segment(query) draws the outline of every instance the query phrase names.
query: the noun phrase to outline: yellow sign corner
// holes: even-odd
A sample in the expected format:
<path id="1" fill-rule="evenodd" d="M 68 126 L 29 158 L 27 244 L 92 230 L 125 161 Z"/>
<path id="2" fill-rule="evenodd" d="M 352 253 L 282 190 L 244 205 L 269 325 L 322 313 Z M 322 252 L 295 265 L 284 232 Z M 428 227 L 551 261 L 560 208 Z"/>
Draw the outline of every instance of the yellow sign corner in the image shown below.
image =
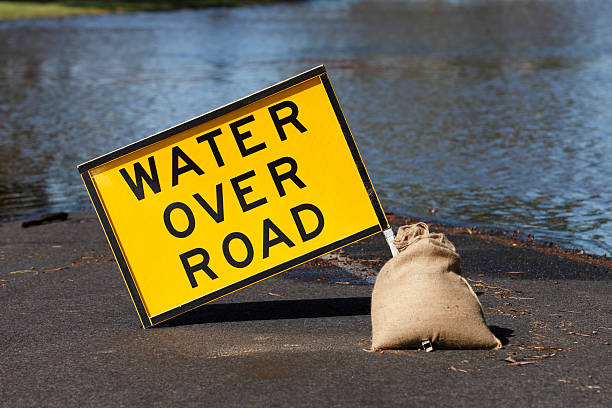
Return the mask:
<path id="1" fill-rule="evenodd" d="M 82 164 L 78 167 L 144 327 L 149 327 L 249 285 L 387 228 L 388 224 L 324 68 L 320 66 L 218 109 Z"/>

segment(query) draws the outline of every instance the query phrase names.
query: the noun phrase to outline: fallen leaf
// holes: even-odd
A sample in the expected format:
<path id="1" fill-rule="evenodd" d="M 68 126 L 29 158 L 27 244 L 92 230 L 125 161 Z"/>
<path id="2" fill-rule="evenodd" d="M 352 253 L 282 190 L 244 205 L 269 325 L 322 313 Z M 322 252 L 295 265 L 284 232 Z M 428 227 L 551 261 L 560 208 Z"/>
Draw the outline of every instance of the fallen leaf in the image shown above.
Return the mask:
<path id="1" fill-rule="evenodd" d="M 268 295 L 273 296 L 281 297 L 280 296 L 282 295 L 270 292 L 268 292 Z"/>
<path id="2" fill-rule="evenodd" d="M 548 358 L 556 356 L 556 353 L 548 353 L 550 354 L 537 355 L 525 357 L 528 359 L 541 359 Z"/>
<path id="3" fill-rule="evenodd" d="M 456 368 L 453 364 L 452 366 L 451 364 L 450 369 L 456 372 L 462 372 L 466 373 L 469 371 L 462 369 L 460 369 Z"/>
<path id="4" fill-rule="evenodd" d="M 586 337 L 595 337 L 594 335 L 581 333 L 575 332 L 569 332 L 566 334 L 570 335 L 574 335 Z"/>
<path id="5" fill-rule="evenodd" d="M 66 269 L 69 267 L 55 267 L 57 268 L 52 268 L 45 270 L 42 271 L 42 273 L 53 272 Z"/>
<path id="6" fill-rule="evenodd" d="M 525 365 L 532 364 L 536 364 L 536 362 L 534 361 L 517 361 L 512 358 L 513 357 L 507 357 L 504 361 L 508 362 L 510 366 Z"/>
<path id="7" fill-rule="evenodd" d="M 28 269 L 26 270 L 18 270 L 10 272 L 11 275 L 16 274 L 22 274 L 35 272 L 36 271 L 32 269 Z"/>

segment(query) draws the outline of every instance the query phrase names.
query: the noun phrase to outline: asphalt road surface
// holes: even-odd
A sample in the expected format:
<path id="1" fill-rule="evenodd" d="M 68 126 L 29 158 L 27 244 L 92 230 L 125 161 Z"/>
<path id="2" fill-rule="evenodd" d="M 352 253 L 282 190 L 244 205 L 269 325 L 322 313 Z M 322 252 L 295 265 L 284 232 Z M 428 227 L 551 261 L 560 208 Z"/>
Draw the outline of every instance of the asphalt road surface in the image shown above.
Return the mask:
<path id="1" fill-rule="evenodd" d="M 20 222 L 0 224 L 0 405 L 8 407 L 31 406 L 246 406 L 284 407 L 342 406 L 551 406 L 612 406 L 610 342 L 612 337 L 610 268 L 491 242 L 469 235 L 448 235 L 461 254 L 463 272 L 482 301 L 489 327 L 504 343 L 502 350 L 439 350 L 429 353 L 413 350 L 370 352 L 370 284 L 389 254 L 383 236 L 376 236 L 238 292 L 182 316 L 162 326 L 143 330 L 96 217 L 91 214 L 71 215 L 68 220 L 23 229 Z"/>

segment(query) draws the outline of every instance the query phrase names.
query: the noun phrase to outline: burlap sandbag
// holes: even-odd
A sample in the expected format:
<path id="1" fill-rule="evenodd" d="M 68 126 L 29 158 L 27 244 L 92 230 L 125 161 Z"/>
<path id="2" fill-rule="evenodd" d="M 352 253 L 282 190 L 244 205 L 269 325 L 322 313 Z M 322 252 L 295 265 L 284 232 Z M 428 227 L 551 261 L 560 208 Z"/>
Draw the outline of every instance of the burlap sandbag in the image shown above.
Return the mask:
<path id="1" fill-rule="evenodd" d="M 372 326 L 372 349 L 419 348 L 424 340 L 429 340 L 435 348 L 454 349 L 495 349 L 501 347 L 501 342 L 491 333 L 486 324 L 481 304 L 468 282 L 461 275 L 460 258 L 453 245 L 442 233 L 429 233 L 428 227 L 424 222 L 400 227 L 395 239 L 395 244 L 400 253 L 385 264 L 378 275 L 373 289 L 371 310 Z"/>

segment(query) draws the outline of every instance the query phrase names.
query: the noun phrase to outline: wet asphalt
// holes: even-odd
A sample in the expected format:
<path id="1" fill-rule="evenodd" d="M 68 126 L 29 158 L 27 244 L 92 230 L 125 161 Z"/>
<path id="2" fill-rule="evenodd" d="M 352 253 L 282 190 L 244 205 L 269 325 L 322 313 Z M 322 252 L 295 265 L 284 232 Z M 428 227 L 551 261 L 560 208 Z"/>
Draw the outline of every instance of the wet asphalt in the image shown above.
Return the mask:
<path id="1" fill-rule="evenodd" d="M 67 220 L 23 229 L 20 222 L 0 223 L 0 406 L 279 406 L 507 406 L 511 407 L 612 406 L 610 342 L 612 338 L 610 269 L 552 255 L 489 242 L 472 235 L 448 235 L 462 257 L 462 271 L 480 297 L 489 327 L 504 343 L 502 350 L 439 350 L 429 353 L 413 350 L 369 352 L 371 281 L 390 254 L 382 236 L 375 236 L 233 294 L 152 329 L 143 330 L 95 215 L 91 214 L 70 215 Z"/>

